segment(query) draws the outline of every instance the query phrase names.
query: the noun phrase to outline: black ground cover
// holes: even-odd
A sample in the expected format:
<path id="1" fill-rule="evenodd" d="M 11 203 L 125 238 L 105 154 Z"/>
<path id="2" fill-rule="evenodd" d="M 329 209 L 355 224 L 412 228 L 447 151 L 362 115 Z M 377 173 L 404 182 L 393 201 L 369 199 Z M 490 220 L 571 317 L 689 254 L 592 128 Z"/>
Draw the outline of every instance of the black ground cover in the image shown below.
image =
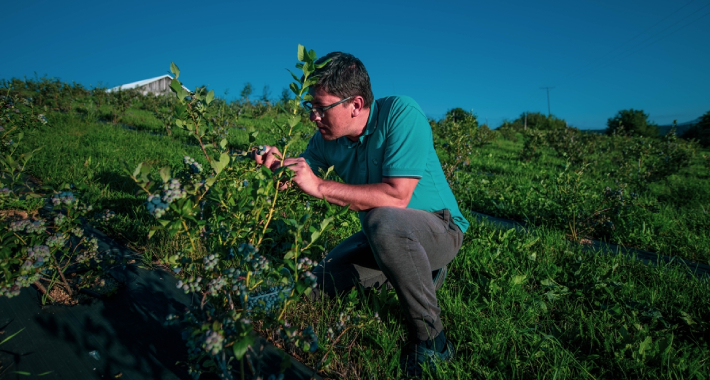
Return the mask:
<path id="1" fill-rule="evenodd" d="M 32 288 L 24 288 L 18 297 L 10 298 L 0 297 L 0 331 L 4 331 L 0 341 L 17 331 L 25 329 L 0 347 L 0 379 L 28 379 L 47 372 L 41 379 L 191 379 L 185 366 L 177 363 L 187 361 L 187 351 L 178 326 L 164 326 L 166 315 L 184 311 L 192 301 L 190 297 L 175 287 L 177 279 L 163 269 L 147 270 L 133 264 L 111 269 L 111 275 L 123 285 L 115 295 L 105 299 L 97 299 L 74 306 L 41 306 L 39 292 Z M 264 346 L 261 369 L 278 372 L 281 364 L 281 353 L 274 347 L 260 340 Z M 291 357 L 291 366 L 285 374 L 287 379 L 309 379 L 314 372 Z M 93 234 L 100 238 L 100 250 L 129 254 L 133 253 L 118 245 L 99 232 Z"/>

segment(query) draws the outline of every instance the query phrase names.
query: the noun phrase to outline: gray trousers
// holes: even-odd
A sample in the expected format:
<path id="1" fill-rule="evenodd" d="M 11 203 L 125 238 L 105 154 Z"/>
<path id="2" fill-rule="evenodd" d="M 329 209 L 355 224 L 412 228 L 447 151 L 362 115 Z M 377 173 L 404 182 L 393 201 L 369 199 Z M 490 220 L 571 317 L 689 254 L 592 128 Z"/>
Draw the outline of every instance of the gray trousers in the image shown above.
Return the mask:
<path id="1" fill-rule="evenodd" d="M 366 288 L 373 287 L 379 288 L 388 283 L 395 289 L 406 316 L 410 334 L 422 340 L 432 339 L 443 330 L 431 272 L 443 267 L 453 260 L 462 245 L 463 234 L 453 221 L 448 209 L 435 212 L 391 207 L 381 207 L 370 210 L 363 221 L 363 229 L 345 240 L 326 255 L 313 272 L 318 278 L 318 290 L 313 294 L 316 298 L 321 291 L 330 296 L 347 291 L 359 283 Z"/>

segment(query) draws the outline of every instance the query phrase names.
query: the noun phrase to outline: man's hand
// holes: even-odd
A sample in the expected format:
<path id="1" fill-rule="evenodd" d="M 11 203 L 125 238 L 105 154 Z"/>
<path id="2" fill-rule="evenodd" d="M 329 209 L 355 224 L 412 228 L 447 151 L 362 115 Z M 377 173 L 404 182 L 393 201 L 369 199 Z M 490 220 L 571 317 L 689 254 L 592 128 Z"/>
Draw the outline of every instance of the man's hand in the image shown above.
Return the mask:
<path id="1" fill-rule="evenodd" d="M 287 158 L 283 164 L 294 172 L 293 182 L 295 182 L 302 191 L 310 195 L 319 199 L 324 198 L 319 189 L 319 185 L 324 181 L 315 175 L 304 158 L 300 157 L 297 158 Z"/>
<path id="2" fill-rule="evenodd" d="M 264 145 L 262 150 L 256 150 L 255 153 L 254 158 L 257 164 L 265 166 L 274 171 L 281 166 L 280 160 L 281 162 L 282 155 L 278 148 Z"/>

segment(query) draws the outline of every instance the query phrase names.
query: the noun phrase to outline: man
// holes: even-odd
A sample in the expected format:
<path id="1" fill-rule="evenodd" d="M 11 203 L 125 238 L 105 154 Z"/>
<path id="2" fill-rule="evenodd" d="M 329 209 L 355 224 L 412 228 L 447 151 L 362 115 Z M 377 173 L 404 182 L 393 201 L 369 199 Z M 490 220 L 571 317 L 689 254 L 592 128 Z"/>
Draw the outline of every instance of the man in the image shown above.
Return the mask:
<path id="1" fill-rule="evenodd" d="M 318 63 L 331 59 L 328 64 L 316 72 L 319 81 L 311 88 L 312 101 L 304 104 L 318 129 L 304 153 L 298 158 L 287 158 L 284 162 L 294 173 L 293 180 L 300 189 L 310 195 L 341 206 L 346 205 L 359 212 L 362 230 L 335 247 L 319 264 L 314 273 L 318 278 L 319 290 L 329 295 L 350 289 L 358 283 L 366 287 L 380 287 L 387 282 L 397 293 L 404 310 L 411 339 L 401 352 L 400 365 L 406 376 L 420 376 L 425 363 L 434 371 L 436 360 L 449 360 L 454 354 L 453 346 L 444 333 L 435 291 L 443 283 L 447 265 L 459 251 L 468 223 L 459 210 L 434 149 L 431 128 L 425 115 L 414 101 L 407 97 L 388 97 L 375 101 L 371 89 L 369 76 L 362 62 L 350 54 L 335 52 L 319 59 Z M 256 157 L 257 163 L 276 169 L 279 165 L 280 152 L 274 147 L 266 147 L 266 153 Z M 332 166 L 345 183 L 325 180 L 313 174 Z"/>

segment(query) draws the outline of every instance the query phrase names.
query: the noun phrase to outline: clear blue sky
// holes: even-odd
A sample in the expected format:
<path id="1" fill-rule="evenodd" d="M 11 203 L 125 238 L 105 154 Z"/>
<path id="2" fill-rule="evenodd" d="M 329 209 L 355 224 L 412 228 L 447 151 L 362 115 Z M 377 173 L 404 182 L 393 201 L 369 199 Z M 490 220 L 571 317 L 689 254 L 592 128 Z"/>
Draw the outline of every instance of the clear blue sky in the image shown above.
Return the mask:
<path id="1" fill-rule="evenodd" d="M 291 79 L 285 68 L 294 68 L 298 43 L 322 55 L 335 50 L 349 52 L 360 58 L 369 70 L 376 98 L 392 94 L 412 96 L 430 117 L 441 118 L 453 106 L 471 110 L 494 128 L 505 118 L 513 120 L 524 111 L 547 112 L 546 91 L 540 87 L 550 86 L 551 113 L 582 129 L 604 128 L 606 120 L 622 109 L 643 109 L 658 124 L 691 121 L 710 109 L 710 0 L 488 1 L 484 2 L 404 1 L 309 2 L 255 1 L 166 2 L 148 1 L 0 1 L 3 37 L 0 41 L 0 78 L 46 75 L 90 86 L 100 84 L 114 86 L 168 73 L 171 60 L 178 64 L 186 87 L 206 85 L 230 99 L 237 97 L 245 82 L 253 83 L 257 96 L 264 85 L 269 85 L 275 99 Z"/>

